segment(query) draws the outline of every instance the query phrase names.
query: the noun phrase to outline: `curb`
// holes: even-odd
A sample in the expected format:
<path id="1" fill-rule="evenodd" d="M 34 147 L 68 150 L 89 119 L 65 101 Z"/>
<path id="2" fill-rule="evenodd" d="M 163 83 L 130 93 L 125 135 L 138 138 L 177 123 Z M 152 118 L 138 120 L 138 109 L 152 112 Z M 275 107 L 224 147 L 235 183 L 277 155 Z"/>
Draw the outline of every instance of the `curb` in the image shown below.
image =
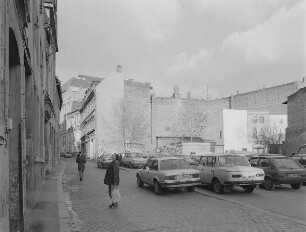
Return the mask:
<path id="1" fill-rule="evenodd" d="M 66 196 L 63 187 L 62 181 L 64 172 L 66 168 L 67 164 L 67 162 L 66 161 L 64 165 L 62 168 L 58 177 L 57 184 L 58 203 L 58 210 L 59 222 L 60 232 L 71 232 L 70 223 L 70 217 L 69 213 L 67 209 L 66 202 Z"/>
<path id="2" fill-rule="evenodd" d="M 248 204 L 240 202 L 234 200 L 226 199 L 218 195 L 210 194 L 211 193 L 202 192 L 201 189 L 200 189 L 196 187 L 195 192 L 202 195 L 214 198 L 220 200 L 243 206 L 244 207 L 254 210 L 260 211 L 260 212 L 268 214 L 272 216 L 280 217 L 280 218 L 294 222 L 306 226 L 306 222 L 305 222 L 302 220 L 293 218 L 286 216 L 264 209 Z"/>

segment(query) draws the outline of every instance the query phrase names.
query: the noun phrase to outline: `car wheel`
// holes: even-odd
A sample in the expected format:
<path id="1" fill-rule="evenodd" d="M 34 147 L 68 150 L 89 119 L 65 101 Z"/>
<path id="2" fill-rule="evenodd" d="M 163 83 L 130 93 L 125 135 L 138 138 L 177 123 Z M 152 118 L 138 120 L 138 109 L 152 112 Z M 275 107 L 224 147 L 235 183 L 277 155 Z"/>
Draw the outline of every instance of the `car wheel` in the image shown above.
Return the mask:
<path id="1" fill-rule="evenodd" d="M 271 178 L 266 178 L 268 179 L 265 179 L 264 185 L 265 189 L 269 191 L 273 191 L 275 188 L 275 184 Z"/>
<path id="2" fill-rule="evenodd" d="M 137 175 L 137 183 L 138 187 L 143 187 L 144 185 L 143 181 L 141 180 L 139 175 Z"/>
<path id="3" fill-rule="evenodd" d="M 187 188 L 188 193 L 189 192 L 193 192 L 195 188 L 195 186 L 190 186 L 188 187 Z"/>
<path id="4" fill-rule="evenodd" d="M 255 189 L 256 188 L 252 185 L 248 185 L 250 186 L 243 186 L 244 191 L 248 193 L 252 193 Z"/>
<path id="5" fill-rule="evenodd" d="M 156 195 L 160 195 L 162 192 L 162 190 L 160 186 L 159 185 L 158 181 L 155 180 L 154 183 L 154 192 Z"/>
<path id="6" fill-rule="evenodd" d="M 214 179 L 213 182 L 213 191 L 218 194 L 224 193 L 223 192 L 223 187 L 218 179 Z"/>
<path id="7" fill-rule="evenodd" d="M 294 184 L 291 184 L 292 189 L 300 189 L 302 187 L 302 183 L 298 183 Z"/>

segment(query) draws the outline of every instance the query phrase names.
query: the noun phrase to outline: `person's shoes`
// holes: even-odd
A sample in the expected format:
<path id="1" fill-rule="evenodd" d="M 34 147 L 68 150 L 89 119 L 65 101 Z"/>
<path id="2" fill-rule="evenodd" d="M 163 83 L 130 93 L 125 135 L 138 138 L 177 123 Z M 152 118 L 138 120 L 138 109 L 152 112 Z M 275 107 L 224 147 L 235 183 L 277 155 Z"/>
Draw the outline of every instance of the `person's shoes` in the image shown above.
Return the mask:
<path id="1" fill-rule="evenodd" d="M 118 207 L 118 203 L 111 203 L 113 204 L 109 205 L 109 208 L 112 209 L 117 208 Z"/>
<path id="2" fill-rule="evenodd" d="M 80 178 L 80 181 L 84 180 L 82 179 L 84 178 Z"/>

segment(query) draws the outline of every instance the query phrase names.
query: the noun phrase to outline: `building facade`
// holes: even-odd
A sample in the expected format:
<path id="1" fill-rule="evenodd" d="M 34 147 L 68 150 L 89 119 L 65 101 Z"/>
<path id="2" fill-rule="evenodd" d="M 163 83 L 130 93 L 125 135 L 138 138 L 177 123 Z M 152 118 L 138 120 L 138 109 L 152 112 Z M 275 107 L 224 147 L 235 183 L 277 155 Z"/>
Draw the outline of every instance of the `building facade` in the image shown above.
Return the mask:
<path id="1" fill-rule="evenodd" d="M 61 88 L 60 82 L 55 75 L 55 67 L 57 47 L 57 0 L 11 1 L 3 0 L 0 9 L 0 22 L 1 26 L 0 41 L 1 46 L 0 63 L 0 171 L 0 231 L 6 232 L 23 231 L 25 228 L 28 209 L 35 206 L 44 176 L 50 172 L 52 168 L 59 160 L 59 142 L 58 138 L 59 132 L 59 113 L 62 105 Z"/>
<path id="2" fill-rule="evenodd" d="M 61 153 L 72 153 L 81 151 L 81 132 L 80 128 L 81 124 L 80 119 L 80 109 L 83 101 L 86 96 L 87 90 L 90 89 L 93 84 L 96 84 L 103 80 L 103 78 L 96 77 L 85 75 L 78 75 L 78 77 L 73 77 L 63 84 L 62 87 L 63 105 L 60 117 L 61 121 L 61 134 L 60 139 L 61 149 Z"/>
<path id="3" fill-rule="evenodd" d="M 306 87 L 301 89 L 289 96 L 286 102 L 288 111 L 288 126 L 286 130 L 286 139 L 285 144 L 284 155 L 290 155 L 298 149 L 301 144 L 306 144 Z"/>

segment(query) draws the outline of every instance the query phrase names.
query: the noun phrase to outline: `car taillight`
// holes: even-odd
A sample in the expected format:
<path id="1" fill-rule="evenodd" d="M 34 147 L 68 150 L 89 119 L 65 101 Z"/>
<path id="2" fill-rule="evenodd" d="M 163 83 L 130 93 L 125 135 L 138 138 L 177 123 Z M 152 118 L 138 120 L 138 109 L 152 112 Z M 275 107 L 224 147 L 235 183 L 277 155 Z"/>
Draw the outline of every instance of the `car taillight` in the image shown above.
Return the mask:
<path id="1" fill-rule="evenodd" d="M 232 175 L 232 178 L 237 178 L 242 177 L 241 174 L 236 174 Z"/>
<path id="2" fill-rule="evenodd" d="M 196 174 L 192 174 L 192 177 L 195 178 L 199 178 L 200 175 L 198 173 Z"/>
<path id="3" fill-rule="evenodd" d="M 261 177 L 265 175 L 262 173 L 258 174 L 256 174 L 256 177 Z"/>

